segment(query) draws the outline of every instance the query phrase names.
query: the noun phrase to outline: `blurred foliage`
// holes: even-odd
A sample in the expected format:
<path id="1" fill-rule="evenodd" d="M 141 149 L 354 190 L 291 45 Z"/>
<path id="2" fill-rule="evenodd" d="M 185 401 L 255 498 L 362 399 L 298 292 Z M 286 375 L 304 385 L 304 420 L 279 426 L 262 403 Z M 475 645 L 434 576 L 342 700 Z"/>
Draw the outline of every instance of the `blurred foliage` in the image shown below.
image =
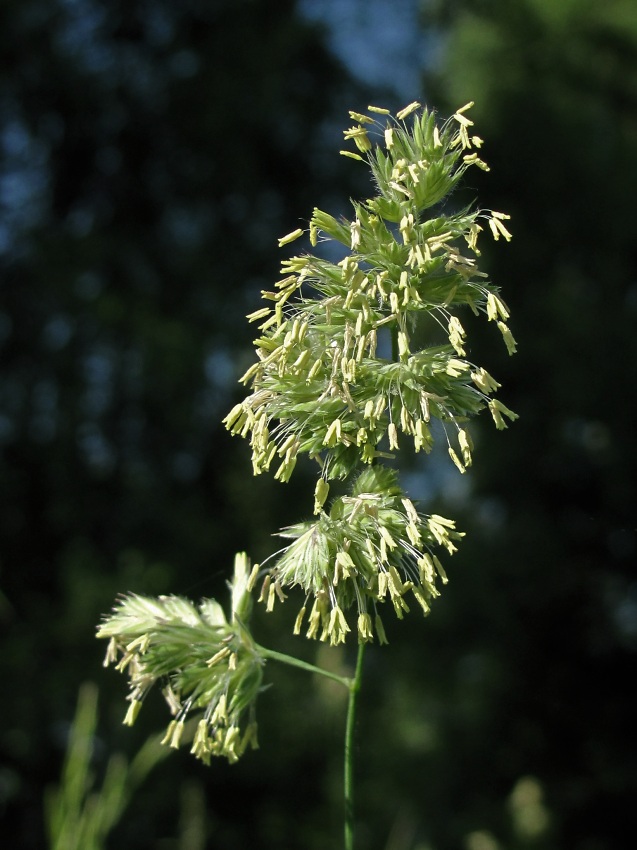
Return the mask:
<path id="1" fill-rule="evenodd" d="M 619 850 L 636 827 L 632 798 L 637 790 L 637 768 L 629 744 L 636 696 L 630 673 L 637 649 L 636 514 L 637 464 L 635 406 L 630 401 L 637 383 L 637 268 L 633 207 L 637 183 L 637 13 L 631 0 L 603 4 L 546 0 L 426 3 L 423 24 L 444 42 L 444 59 L 426 84 L 432 101 L 444 112 L 470 99 L 492 173 L 473 177 L 481 203 L 511 212 L 514 241 L 505 249 L 485 251 L 485 261 L 511 308 L 520 355 L 510 362 L 494 348 L 487 366 L 503 384 L 502 399 L 520 414 L 520 420 L 497 441 L 485 426 L 475 437 L 480 444 L 460 527 L 468 532 L 445 599 L 423 638 L 423 658 L 413 660 L 409 699 L 425 708 L 422 723 L 423 826 L 434 848 L 517 848 Z M 401 708 L 403 723 L 415 714 Z M 479 350 L 491 344 L 485 335 Z"/>
<path id="2" fill-rule="evenodd" d="M 42 791 L 59 778 L 79 681 L 98 679 L 102 704 L 96 770 L 116 751 L 136 752 L 145 730 L 121 728 L 121 682 L 103 673 L 93 626 L 118 592 L 218 595 L 239 547 L 258 558 L 271 551 L 270 533 L 311 513 L 311 489 L 251 478 L 245 447 L 224 433 L 218 423 L 237 397 L 234 382 L 249 363 L 250 330 L 243 318 L 278 271 L 277 237 L 292 230 L 318 205 L 334 213 L 369 190 L 354 183 L 358 170 L 335 154 L 348 109 L 388 99 L 356 90 L 326 48 L 322 32 L 299 19 L 292 0 L 6 0 L 0 6 L 0 222 L 0 498 L 0 620 L 3 630 L 0 795 L 4 842 L 28 850 L 43 844 Z M 502 399 L 522 416 L 504 435 L 480 429 L 469 491 L 439 472 L 435 462 L 409 477 L 423 489 L 447 480 L 445 510 L 468 535 L 454 562 L 449 587 L 427 622 L 411 618 L 388 630 L 390 647 L 370 650 L 360 709 L 357 800 L 361 850 L 622 850 L 635 828 L 636 765 L 629 745 L 636 698 L 631 673 L 637 647 L 635 415 L 637 280 L 633 208 L 637 178 L 637 20 L 633 0 L 431 0 L 423 5 L 423 44 L 438 43 L 440 62 L 426 82 L 428 102 L 445 114 L 470 100 L 492 173 L 472 177 L 482 204 L 513 213 L 511 245 L 485 254 L 485 263 L 511 306 L 520 353 L 509 362 L 497 343 L 466 320 L 474 345 L 503 386 Z M 274 667 L 267 674 L 275 686 L 260 697 L 261 750 L 237 765 L 196 766 L 175 754 L 151 773 L 113 835 L 112 846 L 174 850 L 189 805 L 196 811 L 203 791 L 209 848 L 324 848 L 340 833 L 342 697 L 329 686 Z M 316 647 L 296 646 L 278 612 L 254 624 L 262 643 L 316 659 Z M 317 660 L 339 670 L 351 660 L 340 648 Z M 149 703 L 146 732 L 160 728 Z"/>
<path id="3" fill-rule="evenodd" d="M 160 745 L 159 737 L 149 739 L 130 764 L 119 754 L 110 754 L 100 789 L 94 789 L 94 778 L 91 774 L 91 764 L 96 742 L 98 690 L 93 683 L 85 683 L 80 689 L 76 713 L 69 735 L 69 740 L 60 785 L 49 790 L 45 798 L 45 810 L 50 850 L 103 850 L 107 836 L 121 818 L 135 790 L 144 780 L 151 769 L 170 751 Z"/>

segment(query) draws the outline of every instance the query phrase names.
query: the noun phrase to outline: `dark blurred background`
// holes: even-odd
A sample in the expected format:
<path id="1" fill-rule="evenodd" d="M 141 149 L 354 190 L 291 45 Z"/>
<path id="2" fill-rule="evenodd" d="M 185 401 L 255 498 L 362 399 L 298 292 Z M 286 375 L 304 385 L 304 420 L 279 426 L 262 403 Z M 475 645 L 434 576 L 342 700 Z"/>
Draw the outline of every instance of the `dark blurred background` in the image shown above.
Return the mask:
<path id="1" fill-rule="evenodd" d="M 369 651 L 358 729 L 359 850 L 626 850 L 637 835 L 635 737 L 637 636 L 636 523 L 637 249 L 637 8 L 633 0 L 276 0 L 3 0 L 0 4 L 0 626 L 0 807 L 2 846 L 27 850 L 44 847 L 43 790 L 58 781 L 79 687 L 86 680 L 100 686 L 100 729 L 93 764 L 98 779 L 110 752 L 132 753 L 166 721 L 161 699 L 149 700 L 133 730 L 122 728 L 124 680 L 103 669 L 94 626 L 120 591 L 223 597 L 234 551 L 245 548 L 257 560 L 273 550 L 272 532 L 311 513 L 311 499 L 303 472 L 288 486 L 252 476 L 247 445 L 226 435 L 219 421 L 241 394 L 235 380 L 251 361 L 251 329 L 243 318 L 278 274 L 277 238 L 307 221 L 313 206 L 348 214 L 348 199 L 371 193 L 364 169 L 338 155 L 348 110 L 422 100 L 446 115 L 469 100 L 491 173 L 471 175 L 466 198 L 512 214 L 513 243 L 484 247 L 484 263 L 510 307 L 520 353 L 509 360 L 492 328 L 472 328 L 472 355 L 504 384 L 500 397 L 521 416 L 506 433 L 485 421 L 475 425 L 476 459 L 468 481 L 435 459 L 411 466 L 406 479 L 428 509 L 454 516 L 468 535 L 449 567 L 451 582 L 426 622 L 417 615 L 389 628 L 390 646 Z M 340 693 L 274 666 L 259 707 L 261 749 L 235 766 L 198 764 L 184 752 L 170 757 L 151 774 L 116 830 L 110 846 L 137 850 L 340 847 L 341 749 L 345 708 Z M 260 642 L 335 666 L 351 664 L 350 655 L 288 638 L 290 614 L 255 617 Z M 206 839 L 185 838 L 194 805 Z"/>

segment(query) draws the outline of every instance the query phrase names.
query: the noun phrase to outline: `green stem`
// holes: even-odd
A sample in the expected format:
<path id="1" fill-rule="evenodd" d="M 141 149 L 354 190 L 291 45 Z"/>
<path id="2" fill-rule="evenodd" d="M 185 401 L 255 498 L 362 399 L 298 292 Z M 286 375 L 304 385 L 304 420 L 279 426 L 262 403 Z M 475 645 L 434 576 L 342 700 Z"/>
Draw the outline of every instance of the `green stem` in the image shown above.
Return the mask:
<path id="1" fill-rule="evenodd" d="M 353 797 L 353 776 L 354 738 L 357 696 L 361 686 L 365 643 L 359 643 L 356 669 L 354 679 L 350 680 L 348 708 L 346 726 L 344 772 L 344 793 L 345 811 L 344 842 L 345 850 L 354 850 L 354 820 Z"/>
<path id="2" fill-rule="evenodd" d="M 257 645 L 256 648 L 261 656 L 282 663 L 302 669 L 308 672 L 324 676 L 340 683 L 351 691 L 352 684 L 352 680 L 311 664 L 295 657 L 291 656 Z"/>
<path id="3" fill-rule="evenodd" d="M 344 770 L 344 790 L 345 822 L 344 826 L 345 850 L 353 850 L 354 844 L 353 778 L 354 740 L 357 696 L 361 686 L 365 643 L 359 643 L 358 652 L 354 679 L 343 677 L 297 658 L 257 645 L 256 648 L 261 656 L 282 663 L 316 674 L 324 676 L 338 682 L 348 688 L 349 694 L 346 724 Z"/>

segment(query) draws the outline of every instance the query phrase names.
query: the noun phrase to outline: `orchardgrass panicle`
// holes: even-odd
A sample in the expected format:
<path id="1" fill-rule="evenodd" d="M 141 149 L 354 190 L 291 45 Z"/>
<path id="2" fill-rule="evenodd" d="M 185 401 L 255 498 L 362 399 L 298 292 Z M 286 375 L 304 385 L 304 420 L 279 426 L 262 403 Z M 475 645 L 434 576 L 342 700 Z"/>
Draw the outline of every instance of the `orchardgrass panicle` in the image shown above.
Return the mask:
<path id="1" fill-rule="evenodd" d="M 289 481 L 299 456 L 305 453 L 319 464 L 314 506 L 318 519 L 287 528 L 281 535 L 294 540 L 267 574 L 269 606 L 275 601 L 268 587 L 299 586 L 308 596 L 295 626 L 297 633 L 309 606 L 307 635 L 338 644 L 354 629 L 360 642 L 383 636 L 377 605 L 388 599 L 399 617 L 408 609 L 405 597 L 410 591 L 425 613 L 436 594 L 435 576 L 440 563 L 433 550 L 437 547 L 452 553 L 458 535 L 452 521 L 419 514 L 382 463 L 410 441 L 416 452 L 429 452 L 433 446 L 432 418 L 443 423 L 450 457 L 461 473 L 472 463 L 472 442 L 464 423 L 487 406 L 498 429 L 517 415 L 491 397 L 500 385 L 487 371 L 467 358 L 467 334 L 457 313 L 463 307 L 496 323 L 510 354 L 516 345 L 507 323 L 510 311 L 478 265 L 478 240 L 486 222 L 494 238 L 511 239 L 504 213 L 470 209 L 447 213 L 441 205 L 470 167 L 489 170 L 477 152 L 483 141 L 470 132 L 469 103 L 439 126 L 434 113 L 414 102 L 393 117 L 384 108 L 369 107 L 370 115 L 350 112 L 355 124 L 343 133 L 359 152 L 340 152 L 369 164 L 378 191 L 373 198 L 353 204 L 353 219 L 338 219 L 316 208 L 309 223 L 309 242 L 334 241 L 341 244 L 344 257 L 337 263 L 306 253 L 284 260 L 274 290 L 261 292 L 267 306 L 249 316 L 261 333 L 254 341 L 257 359 L 241 379 L 252 392 L 223 419 L 230 432 L 250 439 L 254 475 L 272 469 L 277 480 Z M 340 497 L 325 512 L 330 480 L 353 477 L 363 468 L 350 497 Z M 300 227 L 278 242 L 285 246 L 304 234 Z M 423 349 L 416 342 L 428 333 L 437 340 Z M 391 350 L 381 354 L 380 338 L 391 341 Z M 373 114 L 387 115 L 384 125 Z M 351 608 L 357 619 L 347 619 Z"/>
<path id="2" fill-rule="evenodd" d="M 449 518 L 421 513 L 399 486 L 397 473 L 384 464 L 406 443 L 427 454 L 434 443 L 432 418 L 442 423 L 451 460 L 462 473 L 471 465 L 473 444 L 465 423 L 486 407 L 499 430 L 518 416 L 493 396 L 501 385 L 482 367 L 467 358 L 467 334 L 458 314 L 464 307 L 494 323 L 511 355 L 517 348 L 508 324 L 509 309 L 478 266 L 480 233 L 486 229 L 496 239 L 510 240 L 505 213 L 467 208 L 456 211 L 443 203 L 470 167 L 490 170 L 478 153 L 483 141 L 472 133 L 467 104 L 444 123 L 414 101 L 393 117 L 386 108 L 368 107 L 369 114 L 350 112 L 353 125 L 343 133 L 356 149 L 340 153 L 369 165 L 377 191 L 373 198 L 354 203 L 351 221 L 315 208 L 307 230 L 311 247 L 328 240 L 341 245 L 339 262 L 304 253 L 282 261 L 281 278 L 262 295 L 266 305 L 247 316 L 257 326 L 256 361 L 240 379 L 251 391 L 223 420 L 230 432 L 250 439 L 254 475 L 272 469 L 276 480 L 289 481 L 300 454 L 318 462 L 313 518 L 280 531 L 289 544 L 249 574 L 247 556 L 236 556 L 230 621 L 216 601 L 206 600 L 198 607 L 178 597 L 123 597 L 97 634 L 110 640 L 107 659 L 130 676 L 130 704 L 125 722 L 132 723 L 147 692 L 158 679 L 173 715 L 164 742 L 177 748 L 190 711 L 201 711 L 190 751 L 206 762 L 215 754 L 235 761 L 249 745 L 256 746 L 255 701 L 260 688 L 265 657 L 283 656 L 258 647 L 249 634 L 250 591 L 259 577 L 260 597 L 268 609 L 287 598 L 283 589 L 298 586 L 306 596 L 293 631 L 337 645 L 355 634 L 359 643 L 386 639 L 379 608 L 385 603 L 401 619 L 415 601 L 425 614 L 447 578 L 437 552 L 452 554 L 461 535 Z M 326 508 L 333 480 L 350 479 L 349 495 L 340 495 Z M 278 240 L 282 248 L 301 238 L 306 231 L 300 227 Z"/>

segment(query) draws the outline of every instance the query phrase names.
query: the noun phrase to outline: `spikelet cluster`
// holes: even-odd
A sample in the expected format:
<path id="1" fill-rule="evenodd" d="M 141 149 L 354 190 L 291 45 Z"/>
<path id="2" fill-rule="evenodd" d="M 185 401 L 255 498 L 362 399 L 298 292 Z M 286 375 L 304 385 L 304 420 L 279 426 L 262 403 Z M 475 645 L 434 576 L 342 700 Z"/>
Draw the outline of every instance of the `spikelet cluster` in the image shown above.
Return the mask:
<path id="1" fill-rule="evenodd" d="M 152 598 L 130 594 L 122 597 L 98 629 L 98 637 L 109 640 L 104 666 L 111 664 L 129 677 L 129 706 L 123 723 L 133 724 L 149 691 L 158 682 L 172 715 L 162 743 L 176 749 L 187 739 L 186 722 L 191 714 L 197 717 L 196 729 L 190 736 L 191 752 L 207 764 L 212 756 L 223 756 L 233 763 L 250 747 L 257 747 L 255 704 L 262 682 L 264 660 L 249 634 L 246 624 L 250 609 L 248 561 L 244 552 L 236 556 L 232 592 L 232 617 L 228 620 L 220 604 L 213 599 L 205 599 L 198 607 L 186 599 L 175 596 Z"/>
<path id="2" fill-rule="evenodd" d="M 442 423 L 450 458 L 462 473 L 472 462 L 472 441 L 465 422 L 487 407 L 499 429 L 517 416 L 493 395 L 500 385 L 485 369 L 467 357 L 467 334 L 458 314 L 468 310 L 495 323 L 510 354 L 517 348 L 508 325 L 509 311 L 496 288 L 478 267 L 480 233 L 486 226 L 494 238 L 510 239 L 505 213 L 471 208 L 450 212 L 442 205 L 469 168 L 489 169 L 479 153 L 483 141 L 472 133 L 467 104 L 441 124 L 432 112 L 413 103 L 393 116 L 383 108 L 369 107 L 368 114 L 349 113 L 355 124 L 343 133 L 358 150 L 340 152 L 368 164 L 377 190 L 373 198 L 353 203 L 353 218 L 341 219 L 315 208 L 307 230 L 311 247 L 328 240 L 338 244 L 344 257 L 338 261 L 306 253 L 283 260 L 280 279 L 262 295 L 266 305 L 247 316 L 257 325 L 256 360 L 241 379 L 251 390 L 223 420 L 230 432 L 250 439 L 254 475 L 272 469 L 276 480 L 289 481 L 299 457 L 304 453 L 318 463 L 314 510 L 318 520 L 291 527 L 282 534 L 295 540 L 267 573 L 262 595 L 270 608 L 285 586 L 299 585 L 311 601 L 308 635 L 340 644 L 353 626 L 347 611 L 354 610 L 359 641 L 384 636 L 375 605 L 389 598 L 399 617 L 407 607 L 404 596 L 410 590 L 425 611 L 436 592 L 433 577 L 440 569 L 434 546 L 453 551 L 448 542 L 458 537 L 451 520 L 421 516 L 399 487 L 394 476 L 377 471 L 407 442 L 418 452 L 429 452 L 433 444 L 432 419 Z M 324 510 L 332 479 L 357 478 L 351 497 L 337 499 L 328 511 Z M 278 241 L 284 247 L 305 234 L 300 227 Z M 378 486 L 380 481 L 390 489 L 384 495 Z"/>

